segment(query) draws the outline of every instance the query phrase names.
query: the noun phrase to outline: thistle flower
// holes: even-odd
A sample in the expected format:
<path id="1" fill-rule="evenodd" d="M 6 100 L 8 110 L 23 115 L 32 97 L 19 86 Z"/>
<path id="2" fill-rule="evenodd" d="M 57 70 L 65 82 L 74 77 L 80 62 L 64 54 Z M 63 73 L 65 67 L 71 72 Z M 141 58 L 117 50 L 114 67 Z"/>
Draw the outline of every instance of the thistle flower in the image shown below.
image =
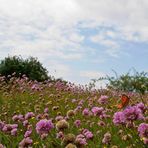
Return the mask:
<path id="1" fill-rule="evenodd" d="M 50 120 L 42 119 L 44 120 L 40 120 L 36 125 L 36 129 L 37 133 L 41 135 L 45 133 L 46 134 L 48 134 L 53 127 L 54 129 L 54 126 L 51 120 Z"/>

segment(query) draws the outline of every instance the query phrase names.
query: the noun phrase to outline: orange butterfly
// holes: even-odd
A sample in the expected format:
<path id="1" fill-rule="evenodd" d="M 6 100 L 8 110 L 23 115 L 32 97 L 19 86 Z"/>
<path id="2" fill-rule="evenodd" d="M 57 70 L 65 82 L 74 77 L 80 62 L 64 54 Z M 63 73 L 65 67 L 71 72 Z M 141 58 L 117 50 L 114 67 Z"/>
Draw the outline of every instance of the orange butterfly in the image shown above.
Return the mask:
<path id="1" fill-rule="evenodd" d="M 117 107 L 119 109 L 125 108 L 128 104 L 130 99 L 127 95 L 123 94 L 121 97 L 121 102 L 122 100 L 121 104 L 118 104 Z"/>

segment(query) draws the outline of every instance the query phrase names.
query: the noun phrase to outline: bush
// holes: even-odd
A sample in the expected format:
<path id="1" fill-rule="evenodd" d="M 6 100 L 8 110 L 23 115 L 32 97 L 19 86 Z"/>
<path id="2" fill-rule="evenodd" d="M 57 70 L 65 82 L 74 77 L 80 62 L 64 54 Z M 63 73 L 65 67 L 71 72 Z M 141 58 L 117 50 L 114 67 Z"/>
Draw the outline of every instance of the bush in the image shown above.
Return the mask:
<path id="1" fill-rule="evenodd" d="M 38 58 L 31 57 L 27 59 L 22 59 L 22 57 L 14 56 L 12 57 L 7 57 L 3 60 L 1 61 L 0 66 L 0 74 L 7 77 L 9 75 L 10 75 L 15 72 L 16 73 L 15 76 L 18 77 L 23 77 L 21 76 L 25 74 L 30 80 L 32 80 L 43 81 L 49 79 L 47 70 L 43 67 L 41 63 L 36 59 Z"/>
<path id="2" fill-rule="evenodd" d="M 107 79 L 109 82 L 108 88 L 124 91 L 138 92 L 139 93 L 143 94 L 147 92 L 148 92 L 148 73 L 146 72 L 138 72 L 135 70 L 134 69 L 134 74 L 132 75 L 130 75 L 130 72 L 127 73 L 120 76 L 119 77 L 116 73 L 116 77 L 109 77 L 108 75 Z"/>
<path id="3" fill-rule="evenodd" d="M 146 72 L 137 72 L 134 68 L 133 70 L 133 74 L 132 74 L 129 72 L 128 72 L 125 74 L 123 74 L 119 76 L 118 75 L 114 70 L 114 72 L 116 76 L 114 77 L 108 76 L 97 79 L 92 79 L 89 85 L 90 88 L 94 88 L 96 84 L 96 82 L 103 81 L 104 81 L 108 82 L 106 86 L 107 86 L 108 89 L 116 90 L 121 91 L 130 92 L 128 91 L 133 92 L 137 92 L 143 94 L 147 93 L 148 91 L 148 73 Z"/>

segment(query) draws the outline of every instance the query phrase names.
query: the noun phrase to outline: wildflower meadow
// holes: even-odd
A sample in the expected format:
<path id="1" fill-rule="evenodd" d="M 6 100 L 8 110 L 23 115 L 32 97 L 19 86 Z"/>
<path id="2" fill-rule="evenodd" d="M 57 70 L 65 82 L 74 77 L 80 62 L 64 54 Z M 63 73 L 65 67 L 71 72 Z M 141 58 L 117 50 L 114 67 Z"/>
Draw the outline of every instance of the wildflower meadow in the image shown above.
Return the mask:
<path id="1" fill-rule="evenodd" d="M 117 108 L 117 105 L 121 103 L 121 99 L 120 97 L 124 92 L 117 91 L 106 89 L 95 89 L 91 90 L 86 86 L 76 85 L 69 82 L 65 83 L 59 80 L 55 82 L 48 81 L 40 82 L 29 80 L 25 75 L 21 78 L 16 78 L 13 74 L 9 76 L 10 81 L 6 81 L 5 76 L 0 76 L 0 148 L 52 148 L 146 148 L 148 145 L 148 105 L 147 107 L 148 94 L 142 95 L 131 92 L 126 92 L 126 94 L 130 99 L 128 105 L 123 108 Z"/>

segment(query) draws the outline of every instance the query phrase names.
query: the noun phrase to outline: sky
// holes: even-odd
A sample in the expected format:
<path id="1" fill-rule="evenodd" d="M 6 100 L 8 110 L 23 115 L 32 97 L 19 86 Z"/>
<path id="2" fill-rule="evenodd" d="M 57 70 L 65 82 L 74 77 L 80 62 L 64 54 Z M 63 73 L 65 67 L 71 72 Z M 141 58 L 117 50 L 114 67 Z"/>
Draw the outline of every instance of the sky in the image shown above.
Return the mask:
<path id="1" fill-rule="evenodd" d="M 148 0 L 12 0 L 0 0 L 0 60 L 8 56 L 20 55 L 24 58 L 31 56 L 37 57 L 38 59 L 49 72 L 49 75 L 53 75 L 57 78 L 61 78 L 79 84 L 87 84 L 92 79 L 108 75 L 114 75 L 112 69 L 116 71 L 119 75 L 127 72 L 133 67 L 138 71 L 148 71 L 148 12 L 147 14 L 148 6 Z M 103 82 L 98 85 L 104 86 Z"/>

